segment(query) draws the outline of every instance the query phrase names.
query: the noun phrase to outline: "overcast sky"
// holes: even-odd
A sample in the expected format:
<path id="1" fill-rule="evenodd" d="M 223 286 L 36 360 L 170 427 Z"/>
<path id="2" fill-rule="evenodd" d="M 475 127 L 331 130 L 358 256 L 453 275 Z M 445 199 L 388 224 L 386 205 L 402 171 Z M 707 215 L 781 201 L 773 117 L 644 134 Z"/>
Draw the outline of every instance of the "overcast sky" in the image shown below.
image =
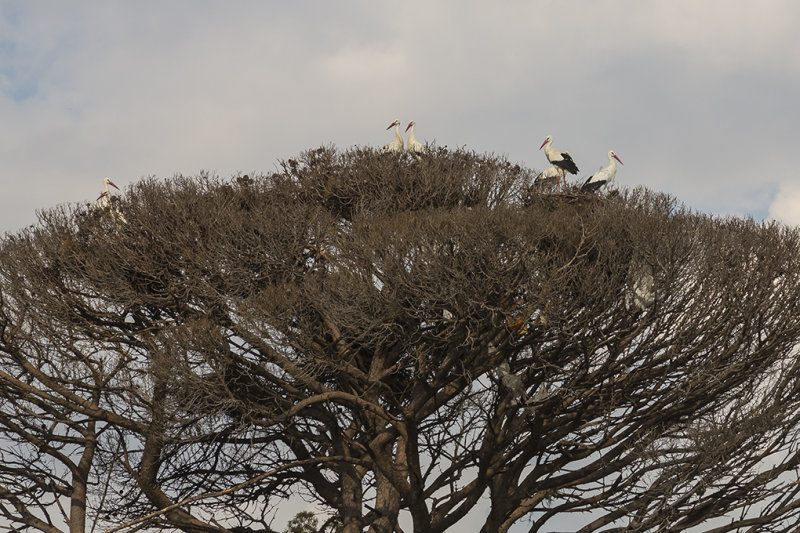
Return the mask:
<path id="1" fill-rule="evenodd" d="M 584 178 L 606 162 L 606 152 L 613 148 L 625 164 L 618 169 L 617 182 L 625 186 L 642 185 L 674 195 L 693 208 L 711 213 L 780 218 L 787 223 L 800 224 L 800 102 L 800 2 L 793 0 L 682 0 L 416 1 L 220 2 L 186 1 L 0 1 L 0 231 L 14 231 L 36 221 L 35 211 L 65 202 L 94 201 L 108 176 L 123 188 L 144 176 L 196 175 L 203 169 L 222 176 L 273 171 L 277 161 L 321 145 L 383 145 L 394 137 L 384 129 L 394 119 L 415 120 L 419 140 L 501 154 L 538 170 L 548 165 L 539 146 L 548 133 L 554 136 L 554 146 L 571 152 Z"/>
<path id="2" fill-rule="evenodd" d="M 94 200 L 107 176 L 123 187 L 145 176 L 195 175 L 203 169 L 222 176 L 274 170 L 276 162 L 322 144 L 381 146 L 393 138 L 384 128 L 395 118 L 417 121 L 416 136 L 424 141 L 500 154 L 538 170 L 548 165 L 539 146 L 546 135 L 554 135 L 554 146 L 571 152 L 584 177 L 606 163 L 606 152 L 613 148 L 623 161 L 616 180 L 627 187 L 640 184 L 673 194 L 693 208 L 711 213 L 779 217 L 789 223 L 800 223 L 800 131 L 797 126 L 800 89 L 800 2 L 789 0 L 726 0 L 486 1 L 216 2 L 184 1 L 154 2 L 0 1 L 0 231 L 13 231 L 35 221 L 35 210 L 62 203 Z"/>
<path id="3" fill-rule="evenodd" d="M 621 184 L 646 186 L 674 194 L 693 208 L 721 214 L 748 214 L 760 219 L 772 214 L 788 222 L 800 222 L 800 188 L 795 177 L 800 161 L 797 97 L 800 92 L 800 3 L 790 0 L 758 1 L 615 1 L 429 2 L 284 2 L 0 2 L 0 132 L 1 230 L 13 230 L 35 221 L 35 209 L 95 198 L 105 176 L 123 186 L 147 175 L 197 174 L 201 169 L 226 175 L 273 170 L 276 162 L 318 145 L 381 145 L 392 139 L 385 127 L 395 118 L 417 121 L 417 137 L 440 144 L 498 153 L 536 169 L 546 165 L 540 142 L 551 133 L 558 148 L 571 151 L 584 177 L 606 162 L 605 152 L 613 148 L 625 163 L 616 177 Z"/>

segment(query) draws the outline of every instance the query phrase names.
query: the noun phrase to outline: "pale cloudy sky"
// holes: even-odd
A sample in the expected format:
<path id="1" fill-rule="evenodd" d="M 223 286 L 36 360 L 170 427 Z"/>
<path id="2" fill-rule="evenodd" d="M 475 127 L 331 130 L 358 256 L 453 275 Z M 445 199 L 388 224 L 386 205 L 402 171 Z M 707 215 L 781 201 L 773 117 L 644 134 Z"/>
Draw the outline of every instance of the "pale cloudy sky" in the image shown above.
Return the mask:
<path id="1" fill-rule="evenodd" d="M 273 170 L 277 161 L 317 146 L 383 145 L 393 137 L 384 129 L 394 119 L 416 120 L 418 139 L 500 154 L 539 170 L 547 164 L 538 146 L 551 133 L 556 147 L 571 151 L 584 177 L 606 162 L 606 152 L 613 148 L 624 162 L 616 179 L 627 187 L 640 184 L 675 195 L 691 207 L 707 212 L 779 217 L 789 223 L 800 223 L 798 99 L 800 92 L 800 2 L 789 0 L 626 0 L 454 1 L 234 2 L 0 1 L 0 231 L 12 231 L 35 221 L 35 210 L 60 203 L 94 200 L 107 176 L 123 187 L 145 176 L 194 175 L 204 169 L 223 176 Z"/>
<path id="2" fill-rule="evenodd" d="M 108 176 L 123 188 L 144 176 L 195 175 L 204 169 L 222 175 L 273 171 L 277 161 L 324 144 L 381 146 L 393 138 L 384 128 L 394 119 L 416 120 L 418 139 L 499 154 L 538 170 L 547 165 L 539 144 L 551 133 L 556 147 L 571 151 L 584 177 L 606 162 L 606 152 L 613 148 L 624 162 L 616 177 L 621 186 L 643 185 L 673 194 L 693 208 L 713 213 L 773 217 L 800 224 L 800 31 L 800 2 L 793 0 L 685 0 L 375 1 L 113 1 L 0 1 L 0 231 L 14 231 L 36 221 L 35 211 L 65 202 L 93 201 Z"/>

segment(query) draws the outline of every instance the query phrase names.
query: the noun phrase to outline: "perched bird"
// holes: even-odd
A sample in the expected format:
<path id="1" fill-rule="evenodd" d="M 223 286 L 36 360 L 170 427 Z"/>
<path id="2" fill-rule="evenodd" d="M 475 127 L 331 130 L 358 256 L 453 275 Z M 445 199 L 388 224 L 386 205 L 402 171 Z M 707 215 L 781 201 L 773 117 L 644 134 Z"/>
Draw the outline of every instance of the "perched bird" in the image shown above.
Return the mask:
<path id="1" fill-rule="evenodd" d="M 113 187 L 119 191 L 119 188 L 113 181 L 108 178 L 103 179 L 104 187 L 104 192 L 99 195 L 95 203 L 96 207 L 101 208 L 110 208 L 112 203 L 111 198 L 111 192 L 109 186 Z"/>
<path id="2" fill-rule="evenodd" d="M 563 186 L 566 187 L 565 177 L 565 173 L 577 174 L 579 170 L 571 156 L 568 152 L 556 149 L 551 146 L 553 140 L 552 136 L 548 135 L 540 146 L 540 150 L 544 147 L 546 157 L 551 164 L 559 168 L 562 172 L 561 177 L 563 181 Z"/>
<path id="3" fill-rule="evenodd" d="M 108 178 L 103 179 L 104 187 L 104 191 L 97 197 L 95 204 L 95 208 L 99 210 L 106 210 L 111 214 L 113 222 L 118 223 L 127 224 L 127 221 L 124 216 L 114 204 L 112 194 L 109 186 L 119 190 L 119 188 L 113 181 Z"/>
<path id="4" fill-rule="evenodd" d="M 557 183 L 558 183 L 562 176 L 562 171 L 554 165 L 551 165 L 538 175 L 536 177 L 534 181 L 534 187 L 539 189 L 548 188 L 552 188 Z"/>
<path id="5" fill-rule="evenodd" d="M 616 162 L 623 164 L 613 150 L 610 150 L 607 155 L 609 160 L 609 165 L 601 168 L 598 171 L 588 178 L 581 188 L 581 192 L 591 192 L 598 191 L 603 192 L 609 184 L 613 182 L 616 172 Z"/>
<path id="6" fill-rule="evenodd" d="M 409 123 L 405 131 L 408 132 L 410 128 L 407 144 L 407 150 L 415 154 L 419 154 L 426 153 L 427 149 L 423 143 L 419 142 L 416 138 L 414 134 L 415 121 L 411 120 Z"/>
<path id="7" fill-rule="evenodd" d="M 404 148 L 404 141 L 399 129 L 400 122 L 399 119 L 395 119 L 386 129 L 391 129 L 389 128 L 395 127 L 395 140 L 387 144 L 383 147 L 382 152 L 386 153 L 393 152 L 403 152 Z"/>

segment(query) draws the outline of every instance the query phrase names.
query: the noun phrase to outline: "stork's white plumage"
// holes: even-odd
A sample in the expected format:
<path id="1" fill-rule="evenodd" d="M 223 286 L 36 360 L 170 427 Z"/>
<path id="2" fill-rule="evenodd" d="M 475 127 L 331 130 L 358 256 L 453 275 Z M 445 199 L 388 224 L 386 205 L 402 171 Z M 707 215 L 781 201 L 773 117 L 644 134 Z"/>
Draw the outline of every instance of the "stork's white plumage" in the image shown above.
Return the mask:
<path id="1" fill-rule="evenodd" d="M 127 221 L 119 210 L 113 203 L 112 194 L 109 186 L 119 190 L 119 188 L 113 181 L 108 178 L 103 179 L 104 185 L 104 190 L 98 197 L 95 204 L 97 209 L 107 210 L 111 215 L 113 220 L 123 224 L 127 224 Z"/>
<path id="2" fill-rule="evenodd" d="M 559 150 L 551 146 L 553 139 L 551 135 L 548 135 L 540 146 L 540 150 L 544 148 L 546 157 L 551 164 L 562 170 L 561 176 L 564 183 L 563 185 L 566 186 L 565 177 L 565 173 L 577 174 L 579 170 L 571 156 L 568 152 Z"/>
<path id="3" fill-rule="evenodd" d="M 104 210 L 111 208 L 111 195 L 109 191 L 103 191 L 97 198 L 95 204 L 95 208 Z"/>
<path id="4" fill-rule="evenodd" d="M 399 119 L 395 119 L 387 128 L 387 130 L 395 126 L 395 140 L 387 144 L 383 147 L 382 152 L 402 152 L 404 149 L 404 141 L 399 129 L 400 122 Z"/>
<path id="5" fill-rule="evenodd" d="M 609 165 L 601 168 L 598 171 L 588 178 L 581 188 L 581 192 L 592 192 L 597 191 L 604 192 L 608 185 L 614 181 L 617 167 L 616 162 L 623 164 L 622 162 L 612 149 L 607 154 L 609 161 Z"/>
<path id="6" fill-rule="evenodd" d="M 118 190 L 120 189 L 108 177 L 103 180 L 104 186 L 104 192 L 99 195 L 96 201 L 95 205 L 99 208 L 103 208 L 107 209 L 111 207 L 112 203 L 111 198 L 112 195 L 109 186 L 113 187 Z"/>
<path id="7" fill-rule="evenodd" d="M 409 123 L 405 131 L 408 132 L 410 131 L 407 142 L 407 150 L 416 154 L 426 153 L 427 149 L 423 143 L 419 142 L 416 138 L 414 133 L 415 121 L 411 120 Z"/>
<path id="8" fill-rule="evenodd" d="M 551 165 L 538 175 L 536 177 L 534 181 L 534 187 L 543 188 L 549 187 L 550 188 L 562 178 L 562 170 L 554 165 Z"/>

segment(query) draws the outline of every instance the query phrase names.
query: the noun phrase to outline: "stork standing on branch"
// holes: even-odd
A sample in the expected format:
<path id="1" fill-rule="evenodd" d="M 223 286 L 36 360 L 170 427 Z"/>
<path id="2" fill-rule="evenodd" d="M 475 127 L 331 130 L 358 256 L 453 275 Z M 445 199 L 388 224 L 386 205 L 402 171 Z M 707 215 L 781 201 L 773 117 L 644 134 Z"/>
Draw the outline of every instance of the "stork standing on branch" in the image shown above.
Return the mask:
<path id="1" fill-rule="evenodd" d="M 538 175 L 536 177 L 534 181 L 534 186 L 538 189 L 552 189 L 555 184 L 560 181 L 562 174 L 562 170 L 554 165 L 551 165 Z"/>
<path id="2" fill-rule="evenodd" d="M 104 191 L 98 197 L 96 201 L 96 206 L 99 208 L 108 209 L 112 206 L 110 186 L 118 190 L 120 189 L 113 181 L 108 178 L 103 179 L 104 187 Z"/>
<path id="3" fill-rule="evenodd" d="M 407 132 L 410 130 L 407 142 L 407 150 L 411 152 L 419 158 L 419 154 L 427 153 L 427 149 L 424 144 L 417 140 L 414 134 L 415 121 L 411 120 L 409 123 L 405 131 Z"/>
<path id="4" fill-rule="evenodd" d="M 395 152 L 403 152 L 404 148 L 404 141 L 399 129 L 400 122 L 399 119 L 395 119 L 387 128 L 387 130 L 395 126 L 395 140 L 387 144 L 383 147 L 382 152 L 386 153 Z"/>
<path id="5" fill-rule="evenodd" d="M 113 181 L 108 178 L 103 179 L 104 186 L 104 190 L 98 197 L 95 204 L 97 209 L 106 210 L 110 213 L 113 221 L 117 223 L 127 224 L 127 221 L 120 211 L 113 205 L 112 193 L 109 187 L 112 187 L 118 190 L 120 189 Z"/>
<path id="6" fill-rule="evenodd" d="M 588 178 L 581 188 L 581 192 L 593 192 L 595 191 L 604 192 L 608 185 L 614 181 L 617 167 L 616 162 L 623 164 L 622 162 L 612 149 L 607 154 L 609 161 L 609 165 L 601 168 L 598 171 Z"/>
<path id="7" fill-rule="evenodd" d="M 551 164 L 559 168 L 561 171 L 562 191 L 566 186 L 566 181 L 565 176 L 566 172 L 573 174 L 577 174 L 579 170 L 571 156 L 568 152 L 556 149 L 551 146 L 553 139 L 551 135 L 548 135 L 540 146 L 540 150 L 544 148 L 546 157 Z"/>

